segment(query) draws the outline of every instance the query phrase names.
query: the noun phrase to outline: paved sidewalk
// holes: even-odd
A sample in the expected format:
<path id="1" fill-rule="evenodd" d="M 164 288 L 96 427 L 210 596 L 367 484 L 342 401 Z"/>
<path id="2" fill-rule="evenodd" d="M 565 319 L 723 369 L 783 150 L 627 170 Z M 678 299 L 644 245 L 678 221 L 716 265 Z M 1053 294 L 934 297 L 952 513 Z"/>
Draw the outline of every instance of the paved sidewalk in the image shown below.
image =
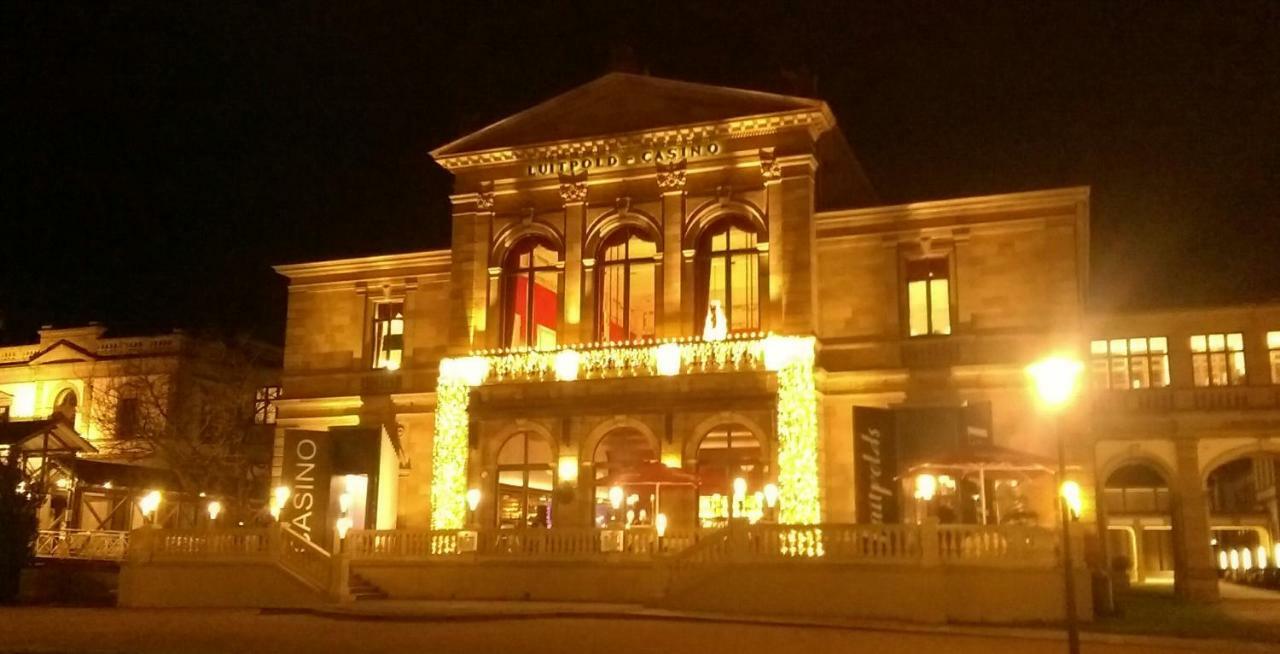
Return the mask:
<path id="1" fill-rule="evenodd" d="M 676 611 L 629 604 L 517 601 L 474 601 L 372 600 L 322 607 L 304 612 L 317 616 L 341 620 L 404 622 L 465 622 L 564 619 L 624 620 L 798 628 L 943 636 L 985 637 L 1029 641 L 1061 641 L 1064 637 L 1063 630 L 1055 627 L 1019 627 L 972 625 L 944 625 L 823 617 L 767 616 Z M 1201 638 L 1177 638 L 1134 634 L 1086 632 L 1081 633 L 1082 643 L 1135 646 L 1156 651 L 1276 652 L 1277 648 L 1269 643 Z"/>

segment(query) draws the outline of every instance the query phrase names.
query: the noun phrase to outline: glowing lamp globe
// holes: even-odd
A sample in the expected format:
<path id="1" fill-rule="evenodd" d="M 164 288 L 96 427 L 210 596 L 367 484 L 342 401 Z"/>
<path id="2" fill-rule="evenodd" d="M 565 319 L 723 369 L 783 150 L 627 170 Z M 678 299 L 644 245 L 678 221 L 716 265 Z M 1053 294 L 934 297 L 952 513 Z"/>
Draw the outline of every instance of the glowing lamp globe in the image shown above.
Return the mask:
<path id="1" fill-rule="evenodd" d="M 1068 357 L 1054 356 L 1039 361 L 1027 367 L 1027 373 L 1031 377 L 1039 400 L 1047 408 L 1054 410 L 1059 409 L 1069 403 L 1074 397 L 1078 389 L 1080 375 L 1084 365 L 1079 361 Z"/>

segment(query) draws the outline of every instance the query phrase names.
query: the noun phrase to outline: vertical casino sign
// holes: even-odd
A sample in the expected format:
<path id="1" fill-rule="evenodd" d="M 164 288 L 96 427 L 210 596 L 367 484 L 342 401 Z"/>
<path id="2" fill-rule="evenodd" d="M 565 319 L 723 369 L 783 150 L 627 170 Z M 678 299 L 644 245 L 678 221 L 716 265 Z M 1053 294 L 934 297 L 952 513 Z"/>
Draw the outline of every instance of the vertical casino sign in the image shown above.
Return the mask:
<path id="1" fill-rule="evenodd" d="M 290 495 L 281 512 L 281 521 L 301 536 L 326 549 L 330 549 L 333 527 L 330 512 L 330 492 L 333 464 L 329 432 L 319 431 L 287 430 L 285 434 L 283 464 L 281 475 L 282 483 L 290 488 Z"/>

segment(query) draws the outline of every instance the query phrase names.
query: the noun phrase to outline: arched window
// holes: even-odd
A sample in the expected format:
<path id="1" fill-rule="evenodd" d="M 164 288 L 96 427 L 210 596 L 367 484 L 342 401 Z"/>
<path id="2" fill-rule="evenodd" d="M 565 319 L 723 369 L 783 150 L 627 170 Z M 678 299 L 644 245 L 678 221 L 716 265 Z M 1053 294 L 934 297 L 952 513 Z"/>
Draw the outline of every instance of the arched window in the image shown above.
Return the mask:
<path id="1" fill-rule="evenodd" d="M 699 445 L 696 463 L 699 480 L 699 518 L 704 524 L 709 526 L 729 517 L 729 503 L 732 499 L 734 479 L 742 478 L 746 483 L 747 503 L 754 504 L 754 493 L 762 491 L 765 483 L 764 456 L 763 449 L 758 438 L 748 430 L 738 425 L 723 425 L 712 430 L 705 435 Z M 738 507 L 737 513 L 745 507 Z"/>
<path id="2" fill-rule="evenodd" d="M 630 340 L 653 337 L 656 333 L 656 243 L 647 239 L 638 230 L 628 227 L 615 231 L 603 245 L 599 263 L 599 339 L 605 341 Z"/>
<path id="3" fill-rule="evenodd" d="M 709 229 L 699 244 L 699 269 L 698 306 L 700 311 L 696 318 L 696 327 L 700 331 L 712 306 L 718 305 L 722 311 L 728 333 L 758 330 L 760 326 L 759 293 L 760 280 L 757 243 L 759 235 L 743 221 L 737 220 L 725 220 Z"/>
<path id="4" fill-rule="evenodd" d="M 559 314 L 559 273 L 557 269 L 558 253 L 539 239 L 529 238 L 520 243 L 510 252 L 504 265 L 505 295 L 504 333 L 509 347 L 533 347 L 539 349 L 552 349 L 556 346 Z"/>
<path id="5" fill-rule="evenodd" d="M 593 454 L 592 460 L 594 491 L 594 521 L 600 527 L 610 522 L 612 507 L 608 493 L 621 473 L 635 470 L 640 464 L 657 460 L 658 454 L 649 439 L 636 430 L 624 428 L 612 431 L 599 441 Z M 652 484 L 637 486 L 618 482 L 629 501 L 620 511 L 632 510 L 632 522 L 645 524 L 653 514 L 656 490 Z M 644 510 L 644 519 L 639 515 Z"/>
<path id="6" fill-rule="evenodd" d="M 550 527 L 552 496 L 555 480 L 551 445 L 546 440 L 525 431 L 512 436 L 503 445 L 498 453 L 496 490 L 497 504 L 497 523 L 500 528 Z"/>
<path id="7" fill-rule="evenodd" d="M 74 390 L 68 388 L 60 392 L 57 397 L 55 403 L 55 413 L 58 414 L 68 422 L 68 424 L 74 425 L 75 421 L 78 403 L 78 399 Z"/>

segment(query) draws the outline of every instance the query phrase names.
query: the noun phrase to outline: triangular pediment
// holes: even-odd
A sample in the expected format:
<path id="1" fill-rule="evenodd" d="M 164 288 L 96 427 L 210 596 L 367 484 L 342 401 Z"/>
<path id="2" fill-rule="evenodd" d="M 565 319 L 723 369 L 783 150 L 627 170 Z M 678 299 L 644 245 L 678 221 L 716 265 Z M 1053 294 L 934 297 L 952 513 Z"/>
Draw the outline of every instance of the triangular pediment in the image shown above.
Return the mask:
<path id="1" fill-rule="evenodd" d="M 438 158 L 461 154 L 601 137 L 795 111 L 819 111 L 830 114 L 824 102 L 819 100 L 621 73 L 611 73 L 436 149 L 431 154 Z"/>
<path id="2" fill-rule="evenodd" d="M 92 361 L 97 358 L 90 352 L 70 341 L 64 340 L 59 340 L 42 351 L 28 361 L 28 365 L 40 365 L 56 363 L 84 361 Z"/>

